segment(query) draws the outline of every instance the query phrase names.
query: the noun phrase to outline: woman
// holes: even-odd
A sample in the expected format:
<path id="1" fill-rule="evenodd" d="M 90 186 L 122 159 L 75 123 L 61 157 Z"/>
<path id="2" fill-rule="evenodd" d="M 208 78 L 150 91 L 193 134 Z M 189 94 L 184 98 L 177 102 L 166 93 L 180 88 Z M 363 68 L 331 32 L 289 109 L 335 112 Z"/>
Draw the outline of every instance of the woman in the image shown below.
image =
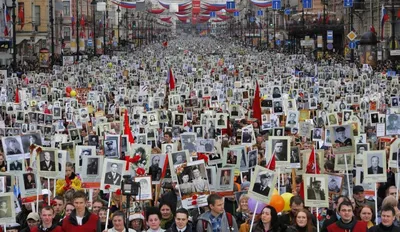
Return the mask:
<path id="1" fill-rule="evenodd" d="M 181 194 L 186 195 L 186 194 L 190 194 L 196 191 L 195 190 L 193 183 L 191 183 L 189 182 L 190 178 L 189 173 L 187 173 L 183 172 L 181 175 L 181 183 L 179 184 L 179 188 L 181 192 Z"/>
<path id="2" fill-rule="evenodd" d="M 171 227 L 171 226 L 174 222 L 174 215 L 173 215 L 171 206 L 168 203 L 164 202 L 160 204 L 160 209 L 159 207 L 161 214 L 161 222 L 160 227 L 165 230 Z"/>
<path id="3" fill-rule="evenodd" d="M 242 194 L 239 199 L 239 205 L 236 211 L 236 221 L 238 226 L 239 226 L 244 223 L 249 219 L 249 211 L 248 204 L 249 196 L 246 194 Z"/>
<path id="4" fill-rule="evenodd" d="M 32 189 L 36 188 L 36 183 L 34 179 L 34 174 L 30 173 L 26 174 L 26 180 L 24 184 L 25 184 L 25 189 Z"/>
<path id="5" fill-rule="evenodd" d="M 317 231 L 316 227 L 313 226 L 312 219 L 311 215 L 309 211 L 304 209 L 299 209 L 295 215 L 295 218 L 294 225 L 290 226 L 286 229 L 286 232 L 315 232 Z"/>
<path id="6" fill-rule="evenodd" d="M 144 219 L 143 215 L 139 213 L 136 213 L 129 216 L 129 222 L 130 228 L 131 228 L 137 232 L 144 232 L 145 230 L 145 226 Z"/>
<path id="7" fill-rule="evenodd" d="M 75 208 L 73 204 L 71 203 L 67 203 L 65 209 L 65 217 L 69 216 L 71 213 Z"/>
<path id="8" fill-rule="evenodd" d="M 165 232 L 165 230 L 160 227 L 161 223 L 161 219 L 162 217 L 160 212 L 158 208 L 155 207 L 151 207 L 147 209 L 146 214 L 146 221 L 149 228 L 147 231 L 148 232 Z"/>
<path id="9" fill-rule="evenodd" d="M 72 189 L 76 190 L 77 191 L 81 189 L 81 181 L 78 177 L 74 172 L 74 168 L 72 163 L 68 162 L 66 164 L 65 174 L 65 179 L 58 179 L 56 183 L 56 191 L 57 195 L 62 196 L 67 190 Z"/>
<path id="10" fill-rule="evenodd" d="M 374 218 L 374 215 L 372 207 L 368 205 L 365 205 L 359 208 L 359 216 L 358 220 L 361 220 L 367 222 L 367 225 L 368 229 L 375 225 L 374 224 L 373 222 L 372 222 Z"/>
<path id="11" fill-rule="evenodd" d="M 113 214 L 112 219 L 113 227 L 110 229 L 108 229 L 108 232 L 126 232 L 125 227 L 125 214 L 121 211 L 117 211 Z M 128 227 L 128 232 L 134 232 L 136 231 Z"/>
<path id="12" fill-rule="evenodd" d="M 107 209 L 108 208 L 104 207 L 100 209 L 98 214 L 101 226 L 101 231 L 103 231 L 107 228 L 105 228 L 107 217 Z M 108 222 L 107 229 L 109 229 L 113 227 L 112 222 L 110 219 Z"/>
<path id="13" fill-rule="evenodd" d="M 253 227 L 253 232 L 281 232 L 282 230 L 279 223 L 277 213 L 274 207 L 270 206 L 265 206 L 262 211 L 261 214 L 261 218 Z"/>

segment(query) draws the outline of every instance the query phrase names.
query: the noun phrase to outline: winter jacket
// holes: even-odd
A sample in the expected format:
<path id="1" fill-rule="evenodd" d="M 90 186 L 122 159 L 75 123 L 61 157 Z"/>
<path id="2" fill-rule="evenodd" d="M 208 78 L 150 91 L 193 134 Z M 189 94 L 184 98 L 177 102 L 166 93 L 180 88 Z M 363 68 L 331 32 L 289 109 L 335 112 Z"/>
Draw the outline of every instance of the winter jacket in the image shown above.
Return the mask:
<path id="1" fill-rule="evenodd" d="M 63 221 L 62 227 L 63 231 L 67 232 L 102 232 L 101 229 L 101 223 L 97 215 L 90 213 L 86 208 L 85 214 L 82 220 L 82 225 L 78 225 L 77 219 L 76 216 L 76 210 L 73 210 L 70 216 L 66 217 Z"/>
<path id="2" fill-rule="evenodd" d="M 168 232 L 178 232 L 178 230 L 175 223 L 173 223 L 169 229 L 165 231 Z M 187 225 L 185 230 L 181 232 L 192 232 L 192 224 L 189 222 Z"/>
<path id="3" fill-rule="evenodd" d="M 75 173 L 72 173 L 70 177 L 67 179 L 58 179 L 56 183 L 56 191 L 57 195 L 62 196 L 67 190 L 71 188 L 77 191 L 80 190 L 81 190 L 81 181 Z"/>
<path id="4" fill-rule="evenodd" d="M 356 220 L 353 216 L 353 220 L 349 223 L 346 224 L 341 221 L 343 220 L 338 220 L 336 223 L 332 224 L 327 228 L 328 232 L 366 232 L 367 230 L 367 222 Z"/>
<path id="5" fill-rule="evenodd" d="M 209 211 L 200 215 L 197 222 L 196 229 L 197 232 L 205 232 L 204 228 L 203 227 L 203 221 L 206 221 L 207 225 L 208 224 L 207 228 L 207 232 L 213 232 L 210 218 L 211 212 Z M 221 227 L 220 225 L 221 231 L 230 231 L 230 228 L 228 220 L 225 211 L 222 216 L 221 223 Z M 238 226 L 234 217 L 232 215 L 232 222 L 233 232 L 238 232 Z"/>
<path id="6" fill-rule="evenodd" d="M 388 227 L 384 226 L 381 222 L 381 224 L 377 225 L 374 226 L 369 229 L 368 232 L 400 232 L 400 227 L 396 226 L 393 223 L 392 226 Z"/>

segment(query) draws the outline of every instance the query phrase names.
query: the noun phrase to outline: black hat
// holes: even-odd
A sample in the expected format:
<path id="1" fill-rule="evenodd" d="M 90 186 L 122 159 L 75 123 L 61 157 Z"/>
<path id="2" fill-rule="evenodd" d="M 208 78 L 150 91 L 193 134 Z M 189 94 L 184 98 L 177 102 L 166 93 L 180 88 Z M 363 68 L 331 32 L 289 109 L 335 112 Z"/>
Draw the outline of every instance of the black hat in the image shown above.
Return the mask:
<path id="1" fill-rule="evenodd" d="M 337 129 L 336 127 L 336 132 L 340 132 L 345 131 L 345 127 L 338 127 Z"/>
<path id="2" fill-rule="evenodd" d="M 357 194 L 361 192 L 364 192 L 364 188 L 360 185 L 356 185 L 358 186 L 354 186 L 353 190 L 353 194 Z"/>

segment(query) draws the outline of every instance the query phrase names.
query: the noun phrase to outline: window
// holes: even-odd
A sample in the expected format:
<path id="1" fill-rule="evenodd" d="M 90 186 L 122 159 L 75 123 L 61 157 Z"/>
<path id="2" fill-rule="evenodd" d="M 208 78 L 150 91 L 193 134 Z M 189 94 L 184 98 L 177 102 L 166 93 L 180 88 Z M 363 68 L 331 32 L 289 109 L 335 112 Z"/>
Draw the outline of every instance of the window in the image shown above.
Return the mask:
<path id="1" fill-rule="evenodd" d="M 64 40 L 69 41 L 70 41 L 71 31 L 70 27 L 64 27 L 63 30 Z"/>
<path id="2" fill-rule="evenodd" d="M 40 20 L 41 22 L 40 17 L 40 7 L 39 5 L 35 5 L 34 18 L 35 25 L 39 26 L 40 24 Z"/>
<path id="3" fill-rule="evenodd" d="M 63 1 L 63 16 L 70 16 L 70 1 Z"/>
<path id="4" fill-rule="evenodd" d="M 19 2 L 18 5 L 17 20 L 18 24 L 23 24 L 21 23 L 25 21 L 24 4 L 23 2 Z M 9 12 L 11 18 L 12 15 L 11 12 Z"/>

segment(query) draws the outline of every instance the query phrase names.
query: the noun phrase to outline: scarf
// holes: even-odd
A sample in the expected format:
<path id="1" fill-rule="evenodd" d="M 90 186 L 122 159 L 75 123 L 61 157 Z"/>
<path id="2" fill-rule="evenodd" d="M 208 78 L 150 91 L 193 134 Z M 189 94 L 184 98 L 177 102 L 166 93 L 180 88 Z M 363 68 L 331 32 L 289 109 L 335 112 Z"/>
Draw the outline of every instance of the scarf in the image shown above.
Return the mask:
<path id="1" fill-rule="evenodd" d="M 170 217 L 166 219 L 161 219 L 161 222 L 160 226 L 161 228 L 165 228 L 165 225 L 172 220 L 173 220 L 174 217 L 172 213 L 171 213 Z"/>
<path id="2" fill-rule="evenodd" d="M 348 223 L 344 223 L 341 219 L 336 222 L 337 225 L 342 229 L 343 229 L 348 232 L 351 232 L 355 225 L 356 225 L 357 221 L 354 217 L 353 217 L 351 222 Z"/>

